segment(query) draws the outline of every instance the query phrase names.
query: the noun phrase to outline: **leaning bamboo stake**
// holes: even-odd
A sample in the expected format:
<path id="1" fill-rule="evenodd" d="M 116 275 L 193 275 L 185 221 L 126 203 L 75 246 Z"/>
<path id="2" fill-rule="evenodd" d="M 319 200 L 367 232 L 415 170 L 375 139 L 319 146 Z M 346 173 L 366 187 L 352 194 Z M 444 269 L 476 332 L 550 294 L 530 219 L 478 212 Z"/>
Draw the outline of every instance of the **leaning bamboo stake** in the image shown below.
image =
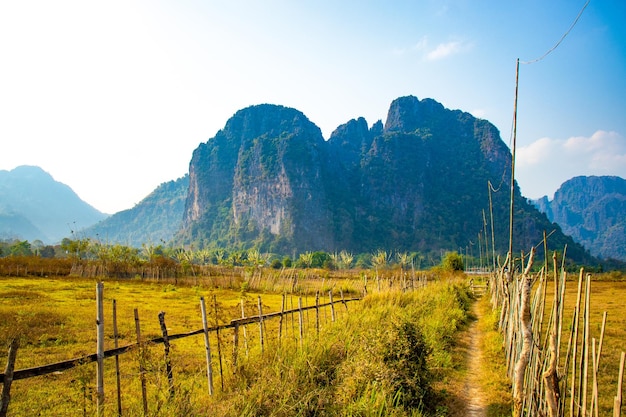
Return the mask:
<path id="1" fill-rule="evenodd" d="M 594 373 L 593 377 L 594 381 L 592 395 L 592 407 L 589 413 L 598 417 L 599 400 L 598 395 L 598 385 L 597 381 L 598 375 L 598 370 L 601 356 L 606 325 L 607 315 L 606 310 L 603 314 L 603 320 L 602 324 L 600 337 L 598 345 L 597 356 L 594 354 L 593 361 L 594 359 Z"/>
<path id="2" fill-rule="evenodd" d="M 13 379 L 14 367 L 19 346 L 19 340 L 15 337 L 11 342 L 9 347 L 7 363 L 5 369 L 4 375 L 3 388 L 2 393 L 0 397 L 0 417 L 7 417 L 8 408 L 10 401 L 10 391 Z"/>
<path id="3" fill-rule="evenodd" d="M 100 416 L 104 413 L 104 336 L 104 316 L 103 297 L 104 285 L 102 282 L 98 282 L 96 288 L 96 293 L 97 315 L 96 321 L 97 331 L 97 390 L 97 415 Z"/>
<path id="4" fill-rule="evenodd" d="M 530 269 L 533 263 L 535 250 L 532 246 L 529 259 L 521 279 L 521 296 L 520 315 L 522 335 L 522 347 L 519 358 L 515 366 L 514 373 L 514 415 L 517 417 L 522 417 L 523 405 L 524 381 L 525 373 L 530 357 L 532 342 L 532 332 L 530 306 L 530 296 L 532 281 L 530 274 Z"/>
<path id="5" fill-rule="evenodd" d="M 572 356 L 571 361 L 572 367 L 570 397 L 570 417 L 573 417 L 578 414 L 575 407 L 577 406 L 576 399 L 576 363 L 577 355 L 578 335 L 580 311 L 580 307 L 582 291 L 582 285 L 584 273 L 584 269 L 581 268 L 579 276 L 577 299 L 575 309 L 573 324 L 574 333 L 572 343 Z"/>
<path id="6" fill-rule="evenodd" d="M 559 381 L 557 371 L 557 362 L 558 358 L 557 349 L 557 336 L 560 325 L 560 320 L 558 314 L 560 310 L 559 302 L 560 298 L 558 276 L 555 269 L 554 280 L 554 294 L 552 328 L 550 333 L 549 346 L 549 351 L 550 357 L 548 367 L 542 376 L 543 376 L 545 387 L 545 396 L 548 409 L 548 415 L 551 417 L 557 417 L 560 394 L 559 387 Z M 556 253 L 553 253 L 553 260 L 556 268 Z M 544 238 L 545 240 L 545 231 Z"/>
<path id="7" fill-rule="evenodd" d="M 204 337 L 205 345 L 207 368 L 207 378 L 208 382 L 209 394 L 212 396 L 214 392 L 213 385 L 213 375 L 211 353 L 209 340 L 208 325 L 206 310 L 205 302 L 204 297 L 200 297 L 200 301 L 202 320 Z"/>
<path id="8" fill-rule="evenodd" d="M 592 375 L 592 393 L 589 415 L 597 417 L 598 410 L 596 405 L 597 393 L 598 389 L 597 376 L 598 364 L 596 354 L 596 339 L 592 337 L 592 366 L 593 364 L 592 370 L 593 374 Z"/>
<path id="9" fill-rule="evenodd" d="M 586 280 L 585 301 L 585 310 L 584 333 L 584 353 L 582 358 L 583 362 L 582 367 L 582 387 L 581 391 L 582 397 L 580 401 L 582 405 L 582 415 L 587 417 L 587 390 L 589 371 L 589 315 L 591 292 L 591 275 L 587 274 Z"/>
<path id="10" fill-rule="evenodd" d="M 622 395 L 622 389 L 624 369 L 626 356 L 626 352 L 622 352 L 621 355 L 618 380 L 617 394 L 614 399 L 614 417 L 621 417 Z"/>
<path id="11" fill-rule="evenodd" d="M 148 408 L 146 386 L 144 357 L 144 353 L 145 346 L 142 345 L 141 339 L 140 324 L 138 311 L 135 307 L 134 312 L 135 325 L 137 342 L 139 348 L 140 356 L 140 362 L 139 366 L 140 370 L 140 377 L 142 396 L 143 410 L 144 416 L 148 414 Z"/>

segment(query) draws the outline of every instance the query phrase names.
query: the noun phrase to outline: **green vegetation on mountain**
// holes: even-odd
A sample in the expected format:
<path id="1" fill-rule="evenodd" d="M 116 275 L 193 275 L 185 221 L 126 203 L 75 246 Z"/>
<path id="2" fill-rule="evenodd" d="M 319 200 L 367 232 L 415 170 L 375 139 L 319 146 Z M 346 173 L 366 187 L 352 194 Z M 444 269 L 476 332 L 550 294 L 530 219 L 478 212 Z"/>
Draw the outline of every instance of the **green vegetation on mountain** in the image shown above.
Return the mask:
<path id="1" fill-rule="evenodd" d="M 344 249 L 357 253 L 371 252 L 380 248 L 399 251 L 430 253 L 445 251 L 478 252 L 486 247 L 490 229 L 489 184 L 499 190 L 492 193 L 496 251 L 501 254 L 507 251 L 510 184 L 510 152 L 491 123 L 457 110 L 448 110 L 432 99 L 419 100 L 411 96 L 397 99 L 391 104 L 385 125 L 377 121 L 370 129 L 364 118 L 353 120 L 339 127 L 325 142 L 319 129 L 297 110 L 267 104 L 246 108 L 236 113 L 214 137 L 197 148 L 190 163 L 190 184 L 184 213 L 183 228 L 176 236 L 176 243 L 196 247 L 258 248 L 262 252 L 289 254 L 320 250 L 334 252 Z M 577 262 L 591 261 L 590 255 L 522 197 L 516 185 L 515 226 L 515 251 L 527 250 L 540 242 L 544 231 L 550 233 L 550 247 L 561 249 L 567 244 L 569 258 Z"/>
<path id="2" fill-rule="evenodd" d="M 613 176 L 580 176 L 571 179 L 562 184 L 556 192 L 552 201 L 545 197 L 534 202 L 538 208 L 545 213 L 549 219 L 560 225 L 564 232 L 586 247 L 593 255 L 605 258 L 612 258 L 626 262 L 626 180 L 622 178 Z"/>
<path id="3" fill-rule="evenodd" d="M 175 233 L 181 228 L 182 216 L 190 178 L 186 175 L 176 180 L 163 183 L 134 207 L 117 213 L 87 229 L 81 231 L 81 237 L 88 237 L 106 243 L 115 243 L 139 247 L 145 244 L 164 244 L 170 241 Z"/>

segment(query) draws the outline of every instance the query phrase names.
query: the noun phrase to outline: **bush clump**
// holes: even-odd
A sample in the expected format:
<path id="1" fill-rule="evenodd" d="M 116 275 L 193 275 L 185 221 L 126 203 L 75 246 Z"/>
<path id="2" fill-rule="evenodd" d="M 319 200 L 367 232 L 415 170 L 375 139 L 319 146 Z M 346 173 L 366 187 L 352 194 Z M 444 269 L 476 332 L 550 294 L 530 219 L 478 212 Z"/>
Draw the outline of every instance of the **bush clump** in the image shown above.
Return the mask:
<path id="1" fill-rule="evenodd" d="M 297 344 L 285 343 L 271 355 L 252 356 L 241 365 L 237 373 L 239 390 L 230 399 L 229 411 L 224 411 L 226 415 L 285 416 L 297 415 L 310 416 L 418 416 L 432 414 L 437 408 L 437 396 L 432 384 L 444 378 L 442 368 L 452 366 L 450 352 L 454 334 L 466 318 L 464 287 L 450 283 L 437 283 L 415 292 L 393 292 L 368 296 L 346 314 L 321 332 L 319 338 L 311 339 L 300 349 Z M 222 397 L 221 406 L 226 406 Z"/>

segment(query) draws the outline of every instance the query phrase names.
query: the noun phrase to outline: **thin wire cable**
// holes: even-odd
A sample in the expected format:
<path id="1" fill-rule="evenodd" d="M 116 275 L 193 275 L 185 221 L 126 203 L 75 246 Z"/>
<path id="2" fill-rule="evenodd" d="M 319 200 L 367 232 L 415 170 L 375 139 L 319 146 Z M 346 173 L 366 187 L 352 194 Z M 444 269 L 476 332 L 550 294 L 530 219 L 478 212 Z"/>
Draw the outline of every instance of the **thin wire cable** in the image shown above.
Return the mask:
<path id="1" fill-rule="evenodd" d="M 555 45 L 541 56 L 533 60 L 527 61 L 520 61 L 521 64 L 532 64 L 541 61 L 557 48 L 563 41 L 565 38 L 572 30 L 579 20 L 587 6 L 588 6 L 591 0 L 587 0 L 586 2 L 569 28 L 563 35 Z"/>

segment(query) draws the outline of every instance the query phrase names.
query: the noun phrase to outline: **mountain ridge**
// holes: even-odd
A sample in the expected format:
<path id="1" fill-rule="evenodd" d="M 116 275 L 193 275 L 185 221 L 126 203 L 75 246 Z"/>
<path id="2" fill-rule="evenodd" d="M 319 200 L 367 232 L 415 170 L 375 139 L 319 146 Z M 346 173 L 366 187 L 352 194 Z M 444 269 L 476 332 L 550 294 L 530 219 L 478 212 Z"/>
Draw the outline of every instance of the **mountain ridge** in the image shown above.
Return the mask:
<path id="1" fill-rule="evenodd" d="M 398 98 L 391 103 L 385 124 L 378 120 L 370 129 L 364 118 L 353 119 L 337 128 L 326 142 L 319 129 L 297 110 L 268 104 L 253 106 L 238 111 L 217 134 L 195 150 L 190 165 L 190 192 L 187 200 L 182 230 L 177 236 L 177 243 L 199 247 L 223 246 L 244 248 L 254 246 L 266 251 L 287 253 L 311 250 L 369 252 L 378 248 L 386 248 L 410 251 L 462 250 L 477 243 L 483 230 L 484 210 L 488 208 L 488 184 L 502 184 L 503 189 L 510 189 L 510 152 L 491 123 L 459 110 L 450 110 L 434 100 L 409 96 Z M 588 253 L 552 223 L 522 196 L 516 183 L 515 250 L 525 250 L 541 241 L 543 230 L 556 231 L 550 239 L 558 246 L 567 244 L 569 254 L 580 260 L 589 259 Z M 494 197 L 497 243 L 500 254 L 506 250 L 505 234 L 508 240 L 509 192 L 501 192 Z"/>
<path id="2" fill-rule="evenodd" d="M 18 238 L 28 240 L 41 240 L 47 243 L 57 242 L 79 228 L 88 226 L 108 216 L 99 211 L 84 201 L 67 185 L 57 181 L 48 173 L 38 166 L 21 165 L 10 171 L 0 169 L 0 235 L 4 238 Z"/>
<path id="3" fill-rule="evenodd" d="M 533 202 L 548 218 L 561 226 L 564 232 L 568 234 L 589 249 L 592 254 L 604 258 L 612 258 L 626 262 L 626 180 L 616 176 L 578 176 L 564 182 L 555 193 L 551 201 L 545 196 Z"/>

